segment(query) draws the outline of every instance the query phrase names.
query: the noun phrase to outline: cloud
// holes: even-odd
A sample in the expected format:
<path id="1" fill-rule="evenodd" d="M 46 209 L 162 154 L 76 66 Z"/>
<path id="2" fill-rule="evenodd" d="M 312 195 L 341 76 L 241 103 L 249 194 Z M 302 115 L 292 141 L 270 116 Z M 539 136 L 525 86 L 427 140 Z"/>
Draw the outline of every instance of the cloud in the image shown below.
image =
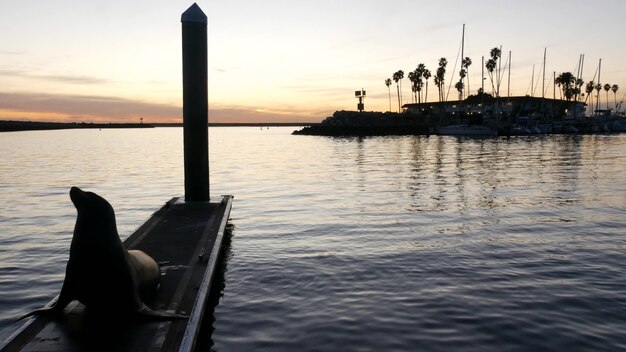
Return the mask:
<path id="1" fill-rule="evenodd" d="M 14 51 L 0 50 L 0 55 L 22 55 L 28 53 L 25 51 Z"/>
<path id="2" fill-rule="evenodd" d="M 93 77 L 88 76 L 56 75 L 41 75 L 21 70 L 0 70 L 0 76 L 9 77 L 14 77 L 31 79 L 58 82 L 74 84 L 98 84 L 109 83 L 109 80 Z"/>
<path id="3" fill-rule="evenodd" d="M 23 118 L 42 121 L 111 122 L 137 121 L 138 117 L 143 117 L 145 122 L 182 122 L 182 106 L 147 102 L 116 97 L 68 95 L 58 95 L 42 93 L 16 93 L 0 92 L 0 112 L 10 116 L 0 116 L 0 119 L 17 118 Z M 270 109 L 254 108 L 243 106 L 213 106 L 209 105 L 209 122 L 218 122 L 248 123 L 261 122 L 316 122 L 324 118 L 328 114 L 323 112 L 294 112 L 289 109 Z"/>
<path id="4" fill-rule="evenodd" d="M 267 122 L 313 122 L 321 120 L 321 118 L 316 118 L 305 114 L 297 113 L 289 113 L 278 111 L 271 111 L 260 109 L 255 110 L 247 108 L 217 108 L 215 109 L 209 108 L 209 121 L 223 123 L 231 122 L 244 123 Z"/>
<path id="5" fill-rule="evenodd" d="M 95 121 L 115 121 L 134 120 L 144 116 L 167 121 L 179 119 L 182 114 L 182 109 L 177 106 L 153 103 L 115 97 L 68 95 L 57 95 L 42 93 L 14 93 L 0 92 L 0 109 L 28 113 L 48 113 L 56 115 L 65 115 L 78 121 L 86 120 Z"/>

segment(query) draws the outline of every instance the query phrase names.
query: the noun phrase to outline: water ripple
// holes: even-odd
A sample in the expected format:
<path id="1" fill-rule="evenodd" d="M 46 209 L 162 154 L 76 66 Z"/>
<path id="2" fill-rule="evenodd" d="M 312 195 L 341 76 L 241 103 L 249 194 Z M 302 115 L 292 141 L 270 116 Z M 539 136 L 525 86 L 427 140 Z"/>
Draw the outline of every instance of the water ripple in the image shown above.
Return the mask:
<path id="1" fill-rule="evenodd" d="M 362 351 L 503 351 L 554 350 L 611 351 L 626 350 L 626 267 L 626 183 L 622 182 L 626 159 L 626 135 L 471 139 L 447 137 L 332 138 L 290 135 L 291 129 L 218 128 L 210 130 L 211 193 L 236 195 L 231 222 L 235 225 L 222 294 L 210 333 L 214 351 L 308 351 L 331 350 Z M 156 129 L 148 131 L 57 131 L 0 135 L 0 152 L 15 159 L 0 164 L 0 188 L 5 200 L 0 207 L 0 328 L 9 327 L 13 318 L 45 303 L 59 291 L 76 214 L 67 193 L 73 184 L 103 194 L 115 207 L 120 233 L 124 238 L 144 222 L 164 202 L 182 193 L 181 129 Z M 164 264 L 165 271 L 178 269 Z"/>

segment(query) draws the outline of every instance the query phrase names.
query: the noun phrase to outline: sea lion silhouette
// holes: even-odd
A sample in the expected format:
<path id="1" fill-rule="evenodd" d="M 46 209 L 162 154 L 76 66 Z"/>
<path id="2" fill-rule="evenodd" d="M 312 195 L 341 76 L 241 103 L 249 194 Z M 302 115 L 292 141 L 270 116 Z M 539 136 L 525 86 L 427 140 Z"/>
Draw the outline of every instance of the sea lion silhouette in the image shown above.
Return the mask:
<path id="1" fill-rule="evenodd" d="M 66 276 L 58 299 L 52 306 L 34 311 L 19 319 L 35 314 L 42 314 L 59 316 L 71 301 L 78 300 L 86 306 L 87 312 L 99 315 L 128 315 L 137 314 L 142 317 L 162 319 L 186 318 L 185 316 L 151 309 L 142 300 L 157 290 L 160 279 L 160 269 L 157 262 L 145 253 L 138 250 L 126 250 L 119 237 L 116 226 L 114 210 L 108 201 L 95 193 L 83 191 L 77 187 L 71 187 L 70 197 L 78 212 L 76 223 L 70 249 L 69 259 L 66 268 Z"/>

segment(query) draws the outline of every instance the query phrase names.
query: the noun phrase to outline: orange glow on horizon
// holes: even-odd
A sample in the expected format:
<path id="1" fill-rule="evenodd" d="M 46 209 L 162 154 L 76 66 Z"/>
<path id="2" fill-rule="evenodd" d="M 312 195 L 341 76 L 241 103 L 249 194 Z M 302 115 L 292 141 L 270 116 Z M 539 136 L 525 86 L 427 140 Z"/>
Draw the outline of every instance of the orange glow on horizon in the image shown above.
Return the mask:
<path id="1" fill-rule="evenodd" d="M 153 118 L 140 116 L 135 117 L 117 118 L 112 118 L 108 116 L 88 115 L 75 116 L 61 113 L 51 112 L 21 111 L 14 110 L 0 109 L 0 120 L 17 121 L 49 122 L 70 123 L 92 122 L 97 123 L 131 123 L 140 122 L 142 117 L 144 123 L 178 123 L 182 122 L 182 118 L 178 117 L 166 118 Z"/>
<path id="2" fill-rule="evenodd" d="M 0 120 L 44 122 L 77 123 L 87 122 L 100 123 L 138 123 L 142 117 L 144 123 L 182 123 L 182 116 L 178 117 L 156 117 L 148 115 L 121 116 L 81 115 L 79 116 L 55 112 L 24 111 L 7 109 L 0 109 Z M 240 108 L 218 108 L 209 110 L 209 122 L 214 123 L 261 123 L 265 122 L 286 123 L 304 123 L 319 122 L 332 113 L 324 114 L 306 113 L 296 112 L 274 111 L 267 109 L 248 109 Z"/>

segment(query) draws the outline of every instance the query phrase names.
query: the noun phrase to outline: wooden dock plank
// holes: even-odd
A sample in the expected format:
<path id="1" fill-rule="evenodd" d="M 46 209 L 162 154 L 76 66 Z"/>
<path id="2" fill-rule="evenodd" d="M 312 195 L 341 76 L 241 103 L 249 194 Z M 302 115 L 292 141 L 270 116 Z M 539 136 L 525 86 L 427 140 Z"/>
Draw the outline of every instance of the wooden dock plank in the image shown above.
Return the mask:
<path id="1" fill-rule="evenodd" d="M 190 316 L 189 318 L 166 321 L 142 321 L 136 320 L 112 322 L 99 321 L 84 313 L 84 306 L 77 302 L 70 305 L 62 319 L 51 321 L 44 317 L 32 317 L 6 342 L 0 351 L 80 351 L 103 350 L 134 351 L 193 351 L 220 251 L 223 236 L 232 205 L 233 196 L 223 196 L 220 203 L 185 203 L 174 197 L 123 242 L 128 249 L 141 249 L 161 264 L 162 272 L 161 283 L 155 298 L 146 302 L 153 309 L 173 311 Z"/>

